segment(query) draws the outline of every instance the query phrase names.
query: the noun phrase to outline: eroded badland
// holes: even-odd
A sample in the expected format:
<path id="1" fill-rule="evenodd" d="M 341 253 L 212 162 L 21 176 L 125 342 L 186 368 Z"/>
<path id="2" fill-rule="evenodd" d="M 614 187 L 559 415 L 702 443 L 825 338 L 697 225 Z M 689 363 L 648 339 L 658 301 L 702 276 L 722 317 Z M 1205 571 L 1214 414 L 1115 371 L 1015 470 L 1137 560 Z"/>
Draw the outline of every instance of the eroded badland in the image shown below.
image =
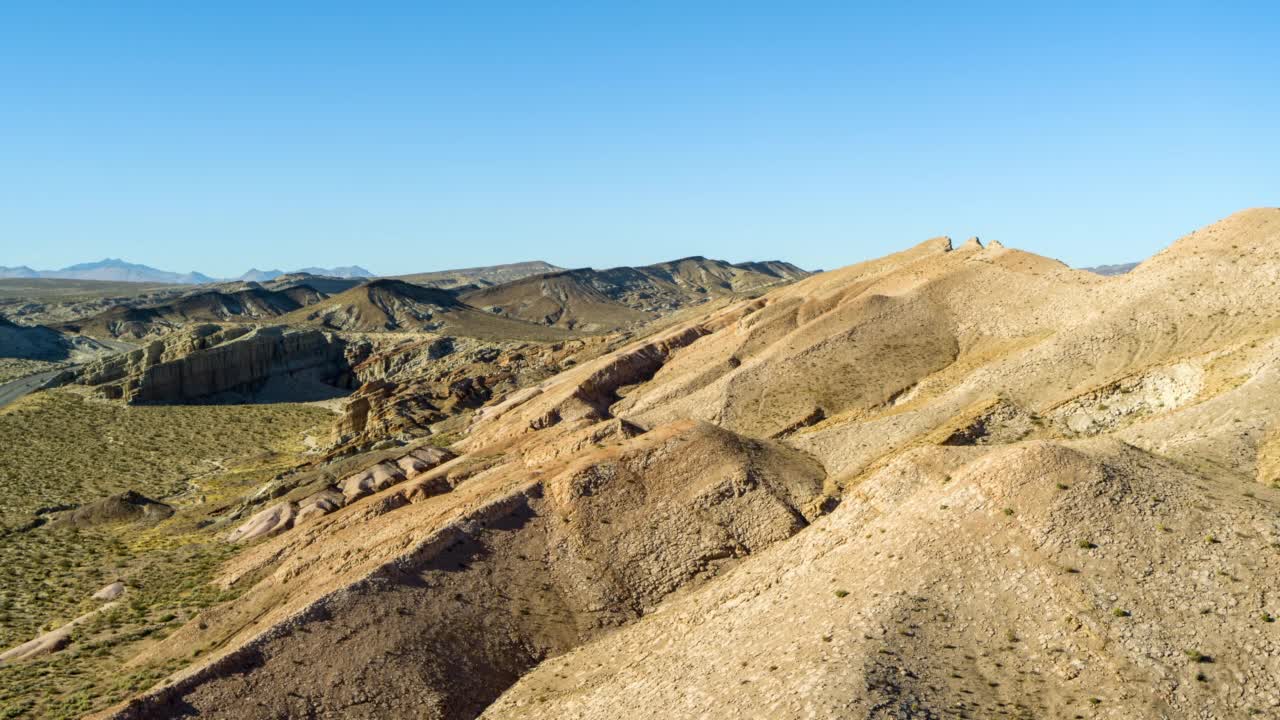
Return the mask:
<path id="1" fill-rule="evenodd" d="M 1128 273 L 1105 277 L 997 244 L 936 238 L 884 258 L 812 275 L 784 263 L 731 265 L 698 257 L 646 268 L 542 273 L 458 289 L 388 279 L 320 289 L 301 283 L 166 294 L 82 309 L 50 303 L 26 311 L 50 327 L 0 326 L 6 332 L 65 333 L 79 353 L 127 339 L 138 349 L 88 359 L 3 410 L 6 553 L 16 578 L 4 588 L 7 652 L 0 656 L 0 701 L 14 717 L 179 718 L 1224 718 L 1280 716 L 1280 442 L 1280 209 L 1253 209 L 1187 235 Z M 97 422 L 94 441 L 70 440 L 73 423 Z M 107 438 L 126 423 L 145 448 Z"/>

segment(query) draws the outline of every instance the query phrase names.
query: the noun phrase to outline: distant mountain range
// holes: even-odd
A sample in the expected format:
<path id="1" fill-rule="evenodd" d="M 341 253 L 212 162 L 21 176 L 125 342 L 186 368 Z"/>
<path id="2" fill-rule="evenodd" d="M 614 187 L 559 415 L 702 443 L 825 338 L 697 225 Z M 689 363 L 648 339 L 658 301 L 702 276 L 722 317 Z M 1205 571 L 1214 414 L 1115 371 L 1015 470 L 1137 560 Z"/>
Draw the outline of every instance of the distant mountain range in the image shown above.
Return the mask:
<path id="1" fill-rule="evenodd" d="M 1085 270 L 1099 275 L 1108 276 L 1113 276 L 1125 274 L 1134 269 L 1139 264 L 1138 262 L 1104 265 L 1082 268 Z"/>
<path id="2" fill-rule="evenodd" d="M 243 274 L 236 279 L 244 281 L 264 282 L 274 280 L 285 275 L 303 273 L 313 275 L 346 278 L 372 278 L 376 277 L 373 273 L 359 266 L 352 265 L 331 268 L 315 267 L 307 267 L 287 272 L 276 269 L 268 270 L 260 270 L 253 268 Z"/>
<path id="3" fill-rule="evenodd" d="M 75 264 L 58 270 L 36 270 L 27 266 L 9 267 L 0 266 L 0 278 L 43 278 L 177 284 L 199 284 L 219 282 L 219 279 L 198 272 L 180 273 L 161 270 L 145 265 L 126 262 L 120 259 L 108 258 L 97 262 Z M 345 278 L 370 278 L 375 277 L 371 272 L 358 266 L 344 266 L 332 268 L 308 267 L 294 272 Z M 263 271 L 252 269 L 235 279 L 250 281 L 269 281 L 286 274 L 279 270 Z"/>
<path id="4" fill-rule="evenodd" d="M 108 258 L 101 261 L 76 264 L 57 270 L 35 270 L 27 266 L 11 267 L 0 266 L 0 278 L 45 278 L 131 282 L 188 284 L 213 283 L 217 280 L 199 272 L 178 273 L 159 270 L 145 265 L 129 263 L 119 259 Z"/>

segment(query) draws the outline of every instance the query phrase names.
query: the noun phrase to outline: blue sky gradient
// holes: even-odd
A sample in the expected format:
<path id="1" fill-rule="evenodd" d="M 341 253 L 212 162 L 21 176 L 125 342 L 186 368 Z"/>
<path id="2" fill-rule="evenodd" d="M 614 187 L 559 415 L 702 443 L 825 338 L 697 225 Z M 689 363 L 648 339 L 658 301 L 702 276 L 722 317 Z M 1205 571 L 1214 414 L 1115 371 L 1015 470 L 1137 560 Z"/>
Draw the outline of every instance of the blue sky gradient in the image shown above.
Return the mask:
<path id="1" fill-rule="evenodd" d="M 358 264 L 383 274 L 541 258 L 565 266 L 640 264 L 694 254 L 738 260 L 783 258 L 808 267 L 835 267 L 902 248 L 936 234 L 978 235 L 1082 265 L 1141 259 L 1193 229 L 1244 207 L 1280 204 L 1280 6 L 1274 3 L 1067 4 L 1045 9 L 1034 3 L 906 3 L 859 9 L 854 3 L 362 3 L 227 3 L 5 3 L 0 14 L 0 264 L 51 268 L 112 255 L 172 270 L 234 275 L 250 267 Z"/>

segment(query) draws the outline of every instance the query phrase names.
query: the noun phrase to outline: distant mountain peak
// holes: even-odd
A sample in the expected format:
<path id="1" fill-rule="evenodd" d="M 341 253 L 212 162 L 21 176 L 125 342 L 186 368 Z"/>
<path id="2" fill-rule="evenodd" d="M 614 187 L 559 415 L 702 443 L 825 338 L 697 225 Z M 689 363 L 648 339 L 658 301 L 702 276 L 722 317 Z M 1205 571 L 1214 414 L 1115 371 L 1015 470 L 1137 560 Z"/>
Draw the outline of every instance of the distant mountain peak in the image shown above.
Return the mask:
<path id="1" fill-rule="evenodd" d="M 1125 274 L 1137 267 L 1139 263 L 1135 262 L 1130 263 L 1112 264 L 1081 268 L 1082 270 L 1099 275 L 1108 276 L 1112 276 Z"/>
<path id="2" fill-rule="evenodd" d="M 143 264 L 130 262 L 118 257 L 105 257 L 101 260 L 73 264 L 57 270 L 36 270 L 26 266 L 8 267 L 0 266 L 0 278 L 42 278 L 174 284 L 203 284 L 219 282 L 227 278 L 215 278 L 197 271 L 181 273 L 162 270 Z M 293 272 L 312 275 L 342 278 L 371 278 L 376 277 L 371 271 L 357 265 L 330 268 L 308 267 Z M 289 273 L 279 269 L 259 270 L 256 266 L 234 279 L 241 281 L 268 282 Z"/>
<path id="3" fill-rule="evenodd" d="M 285 274 L 284 272 L 278 269 L 265 270 L 260 270 L 255 267 L 250 269 L 238 277 L 239 280 L 244 281 L 263 282 L 273 280 Z"/>
<path id="4" fill-rule="evenodd" d="M 14 268 L 0 268 L 0 278 L 42 278 L 175 284 L 198 284 L 214 282 L 215 279 L 198 272 L 180 273 L 170 272 L 135 263 L 131 263 L 119 258 L 108 257 L 99 261 L 74 264 L 58 270 L 34 270 L 25 266 Z"/>
<path id="5" fill-rule="evenodd" d="M 154 268 L 149 268 L 145 265 L 130 263 L 118 258 L 112 258 L 108 257 L 99 261 L 80 263 L 61 268 L 63 272 L 68 272 L 86 270 L 91 270 L 105 268 L 145 268 L 149 270 L 154 270 Z"/>
<path id="6" fill-rule="evenodd" d="M 40 277 L 39 272 L 27 266 L 26 265 L 13 267 L 0 266 L 0 278 L 35 278 Z"/>
<path id="7" fill-rule="evenodd" d="M 358 265 L 351 265 L 349 266 L 340 266 L 331 268 L 315 267 L 303 267 L 296 272 L 306 273 L 314 275 L 347 278 L 354 278 L 358 277 L 367 278 L 377 277 L 372 272 Z"/>

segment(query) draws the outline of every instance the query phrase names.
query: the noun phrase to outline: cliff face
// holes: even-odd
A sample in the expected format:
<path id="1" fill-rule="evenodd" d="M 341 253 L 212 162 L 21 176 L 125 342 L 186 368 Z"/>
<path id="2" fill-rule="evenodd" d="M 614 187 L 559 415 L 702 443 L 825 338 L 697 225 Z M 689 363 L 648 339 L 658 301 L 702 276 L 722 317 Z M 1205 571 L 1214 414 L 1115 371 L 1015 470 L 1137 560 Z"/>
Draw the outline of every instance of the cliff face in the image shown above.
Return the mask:
<path id="1" fill-rule="evenodd" d="M 258 396 L 264 393 L 283 395 L 290 399 L 315 399 L 351 387 L 351 361 L 361 359 L 362 346 L 351 347 L 335 336 L 317 330 L 291 331 L 278 327 L 221 330 L 215 326 L 202 326 L 189 333 L 153 343 L 138 351 L 85 367 L 74 382 L 97 386 L 103 396 L 123 399 L 131 403 L 173 403 L 210 401 L 233 395 Z"/>
<path id="2" fill-rule="evenodd" d="M 99 391 L 108 397 L 121 398 L 120 382 L 132 376 L 139 375 L 154 365 L 175 360 L 195 352 L 239 338 L 252 330 L 246 327 L 223 328 L 213 324 L 202 324 L 194 327 L 187 331 L 170 335 L 161 340 L 154 340 L 134 351 L 110 357 L 85 365 L 72 380 L 77 384 L 99 386 Z"/>
<path id="3" fill-rule="evenodd" d="M 285 332 L 282 328 L 266 328 L 257 330 L 235 341 L 190 354 L 180 359 L 151 366 L 140 376 L 128 397 L 130 402 L 173 402 L 204 398 L 222 393 L 255 393 L 269 381 L 278 378 L 297 384 L 343 387 L 349 384 L 349 368 L 342 340 L 318 331 Z"/>

